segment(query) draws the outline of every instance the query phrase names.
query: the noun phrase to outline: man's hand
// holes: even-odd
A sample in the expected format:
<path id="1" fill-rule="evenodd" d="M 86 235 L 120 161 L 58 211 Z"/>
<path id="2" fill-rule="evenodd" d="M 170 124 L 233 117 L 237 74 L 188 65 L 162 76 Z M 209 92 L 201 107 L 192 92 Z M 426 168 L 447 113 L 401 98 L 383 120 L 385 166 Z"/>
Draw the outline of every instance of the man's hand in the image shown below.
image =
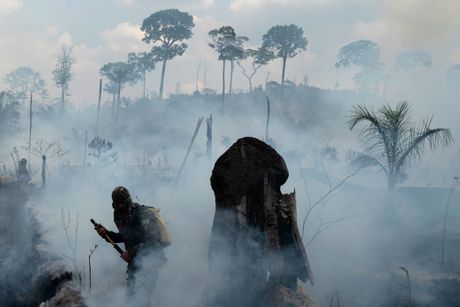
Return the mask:
<path id="1" fill-rule="evenodd" d="M 131 261 L 131 257 L 127 251 L 125 251 L 119 256 L 128 263 Z"/>
<path id="2" fill-rule="evenodd" d="M 107 229 L 103 226 L 99 224 L 94 227 L 94 228 L 101 237 L 105 239 L 107 235 Z"/>

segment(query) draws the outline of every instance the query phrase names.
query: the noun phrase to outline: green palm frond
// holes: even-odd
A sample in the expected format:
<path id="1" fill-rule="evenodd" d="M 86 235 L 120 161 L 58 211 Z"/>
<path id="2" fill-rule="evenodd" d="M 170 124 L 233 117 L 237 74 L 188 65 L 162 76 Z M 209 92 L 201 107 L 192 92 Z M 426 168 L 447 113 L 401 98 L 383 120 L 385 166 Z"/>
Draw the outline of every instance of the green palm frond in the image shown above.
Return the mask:
<path id="1" fill-rule="evenodd" d="M 432 119 L 422 121 L 418 129 L 412 129 L 404 142 L 404 149 L 396 164 L 396 169 L 403 170 L 407 165 L 415 162 L 421 159 L 427 144 L 430 150 L 433 151 L 440 146 L 445 147 L 449 145 L 453 142 L 453 138 L 450 129 L 444 128 L 438 128 L 432 129 L 430 128 Z"/>
<path id="2" fill-rule="evenodd" d="M 359 169 L 360 168 L 371 167 L 376 166 L 378 167 L 386 173 L 384 174 L 389 174 L 383 163 L 376 158 L 372 156 L 365 153 L 359 152 L 355 152 L 351 158 L 351 165 Z"/>
<path id="3" fill-rule="evenodd" d="M 387 132 L 387 128 L 381 117 L 371 108 L 369 108 L 364 105 L 355 105 L 349 120 L 347 122 L 351 131 L 356 125 L 362 122 L 366 122 L 369 124 L 360 130 L 360 138 L 363 143 L 367 146 L 366 152 L 370 153 L 374 153 L 383 152 L 386 159 L 388 158 L 389 154 L 389 147 L 388 149 L 389 142 Z"/>
<path id="4" fill-rule="evenodd" d="M 355 106 L 347 123 L 352 131 L 358 123 L 367 123 L 367 125 L 361 129 L 360 134 L 361 141 L 366 145 L 366 154 L 375 159 L 374 162 L 379 164 L 389 178 L 389 182 L 394 182 L 403 175 L 406 168 L 413 163 L 420 160 L 427 146 L 433 151 L 440 146 L 444 147 L 450 145 L 453 141 L 450 130 L 446 128 L 431 128 L 432 119 L 424 120 L 418 126 L 411 121 L 410 106 L 407 101 L 402 101 L 394 109 L 389 105 L 385 105 L 376 112 L 371 108 L 363 105 Z M 371 161 L 363 156 L 363 159 Z"/>

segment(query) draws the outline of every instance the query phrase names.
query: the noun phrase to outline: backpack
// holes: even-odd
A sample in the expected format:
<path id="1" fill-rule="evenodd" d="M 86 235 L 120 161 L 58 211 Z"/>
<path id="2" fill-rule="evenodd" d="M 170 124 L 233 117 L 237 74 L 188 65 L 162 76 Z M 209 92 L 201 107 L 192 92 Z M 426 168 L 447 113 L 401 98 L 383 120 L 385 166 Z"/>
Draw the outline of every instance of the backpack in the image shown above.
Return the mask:
<path id="1" fill-rule="evenodd" d="M 141 219 L 145 233 L 149 236 L 151 240 L 159 243 L 163 248 L 171 245 L 171 240 L 165 223 L 162 218 L 160 214 L 160 209 L 152 207 L 146 206 L 142 206 L 142 215 Z"/>

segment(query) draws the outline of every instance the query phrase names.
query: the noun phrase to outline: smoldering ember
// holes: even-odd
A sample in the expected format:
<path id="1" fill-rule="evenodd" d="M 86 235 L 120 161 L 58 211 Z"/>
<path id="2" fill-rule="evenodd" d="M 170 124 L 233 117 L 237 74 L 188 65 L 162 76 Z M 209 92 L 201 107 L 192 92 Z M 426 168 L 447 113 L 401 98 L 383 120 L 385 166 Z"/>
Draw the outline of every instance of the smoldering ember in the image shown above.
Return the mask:
<path id="1" fill-rule="evenodd" d="M 0 258 L 0 307 L 110 306 L 209 307 L 451 307 L 460 306 L 460 96 L 460 1 L 334 0 L 325 1 L 273 0 L 203 0 L 147 1 L 143 0 L 59 1 L 0 0 Z"/>

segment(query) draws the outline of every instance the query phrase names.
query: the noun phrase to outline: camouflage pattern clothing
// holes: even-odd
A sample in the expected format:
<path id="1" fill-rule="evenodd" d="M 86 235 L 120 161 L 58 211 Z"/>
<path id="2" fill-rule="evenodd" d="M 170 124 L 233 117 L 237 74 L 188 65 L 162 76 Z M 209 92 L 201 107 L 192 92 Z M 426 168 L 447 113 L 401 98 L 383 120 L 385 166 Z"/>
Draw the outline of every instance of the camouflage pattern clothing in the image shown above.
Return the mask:
<path id="1" fill-rule="evenodd" d="M 159 269 L 165 265 L 167 261 L 163 249 L 167 245 L 162 242 L 161 232 L 158 224 L 164 225 L 159 216 L 154 214 L 156 208 L 141 205 L 132 201 L 128 191 L 123 187 L 117 187 L 112 194 L 113 201 L 127 204 L 126 210 L 114 210 L 114 220 L 119 232 L 108 231 L 107 234 L 115 243 L 124 243 L 126 251 L 128 252 L 130 258 L 127 269 L 128 293 L 131 296 L 135 295 L 135 300 L 130 300 L 131 305 L 140 306 L 150 306 L 152 293 L 155 287 L 157 281 Z"/>
<path id="2" fill-rule="evenodd" d="M 114 211 L 114 221 L 120 233 L 116 233 L 111 231 L 108 232 L 109 237 L 116 243 L 124 243 L 126 249 L 129 254 L 131 259 L 135 260 L 137 255 L 144 249 L 153 250 L 157 250 L 158 254 L 161 250 L 162 257 L 166 262 L 166 259 L 162 250 L 164 246 L 160 241 L 158 234 L 158 228 L 151 216 L 152 215 L 151 211 L 152 207 L 143 206 L 133 202 L 129 207 L 127 214 L 123 212 Z M 132 260 L 127 267 L 131 264 Z"/>

